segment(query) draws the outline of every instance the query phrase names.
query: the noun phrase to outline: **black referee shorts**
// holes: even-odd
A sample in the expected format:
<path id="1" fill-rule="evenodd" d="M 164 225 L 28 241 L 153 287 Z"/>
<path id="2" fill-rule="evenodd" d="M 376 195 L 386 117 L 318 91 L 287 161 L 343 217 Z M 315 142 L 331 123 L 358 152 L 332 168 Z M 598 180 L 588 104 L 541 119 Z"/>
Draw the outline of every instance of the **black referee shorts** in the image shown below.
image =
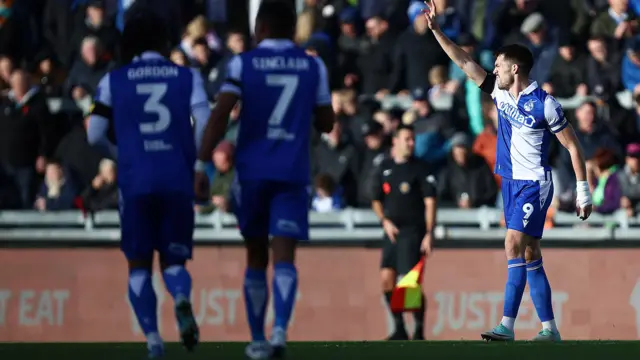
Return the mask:
<path id="1" fill-rule="evenodd" d="M 402 227 L 398 227 L 399 232 L 396 236 L 396 243 L 392 243 L 385 233 L 383 240 L 381 267 L 395 270 L 396 274 L 401 275 L 407 274 L 421 259 L 421 244 L 426 232 L 426 226 L 406 226 Z"/>

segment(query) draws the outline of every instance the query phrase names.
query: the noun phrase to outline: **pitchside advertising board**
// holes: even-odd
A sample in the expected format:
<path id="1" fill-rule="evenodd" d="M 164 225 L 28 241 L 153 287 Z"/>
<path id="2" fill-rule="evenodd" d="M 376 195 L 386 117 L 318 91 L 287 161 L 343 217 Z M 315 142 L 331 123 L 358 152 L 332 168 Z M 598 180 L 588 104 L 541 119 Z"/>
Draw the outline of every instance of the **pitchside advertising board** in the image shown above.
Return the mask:
<path id="1" fill-rule="evenodd" d="M 125 261 L 117 249 L 0 249 L 0 341 L 56 342 L 141 341 L 143 337 L 134 320 L 127 298 L 127 275 Z M 391 324 L 380 290 L 378 273 L 380 253 L 378 249 L 352 248 L 302 248 L 298 257 L 300 291 L 290 333 L 291 340 L 380 340 L 390 332 Z M 565 339 L 640 339 L 640 249 L 549 249 L 545 251 L 544 263 L 554 291 L 553 302 L 557 321 Z M 478 333 L 497 324 L 501 316 L 506 265 L 503 251 L 496 249 L 439 249 L 427 263 L 424 283 L 428 296 L 427 338 L 438 340 L 479 339 Z M 194 262 L 189 266 L 194 278 L 193 301 L 204 341 L 223 341 L 246 340 L 248 336 L 241 288 L 245 257 L 240 247 L 201 247 L 196 249 Z M 160 324 L 165 339 L 177 340 L 172 311 L 172 301 L 162 285 L 160 275 L 155 273 L 154 284 L 159 294 Z M 518 338 L 532 338 L 540 328 L 527 288 L 516 326 Z M 273 312 L 269 311 L 268 322 L 273 320 Z M 408 327 L 413 326 L 408 315 Z"/>

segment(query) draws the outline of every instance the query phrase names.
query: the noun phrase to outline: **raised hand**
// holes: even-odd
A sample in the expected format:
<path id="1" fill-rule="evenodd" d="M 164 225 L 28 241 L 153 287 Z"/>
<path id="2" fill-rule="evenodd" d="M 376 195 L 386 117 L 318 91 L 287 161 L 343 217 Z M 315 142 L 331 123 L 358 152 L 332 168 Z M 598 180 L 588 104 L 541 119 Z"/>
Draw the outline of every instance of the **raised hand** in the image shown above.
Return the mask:
<path id="1" fill-rule="evenodd" d="M 428 1 L 424 1 L 424 4 L 428 7 L 425 11 L 424 9 L 424 14 L 428 24 L 429 29 L 433 30 L 437 30 L 439 29 L 439 25 L 436 18 L 437 12 L 435 2 L 434 0 L 430 0 Z"/>

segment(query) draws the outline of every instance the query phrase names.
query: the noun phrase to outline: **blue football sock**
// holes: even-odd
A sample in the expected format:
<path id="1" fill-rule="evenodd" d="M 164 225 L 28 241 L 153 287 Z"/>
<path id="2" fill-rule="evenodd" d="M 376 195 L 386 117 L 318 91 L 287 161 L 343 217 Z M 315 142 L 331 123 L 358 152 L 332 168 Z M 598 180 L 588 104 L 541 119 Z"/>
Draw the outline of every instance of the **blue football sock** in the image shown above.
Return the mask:
<path id="1" fill-rule="evenodd" d="M 286 330 L 288 326 L 293 310 L 295 304 L 297 293 L 297 285 L 298 281 L 297 276 L 297 270 L 294 264 L 286 262 L 281 262 L 274 265 L 273 291 L 274 295 L 274 299 L 275 317 L 274 326 Z"/>
<path id="2" fill-rule="evenodd" d="M 144 269 L 133 269 L 129 275 L 129 283 L 128 290 L 129 300 L 139 323 L 141 329 L 146 336 L 158 333 L 157 316 L 157 301 L 156 294 L 152 286 L 151 275 L 149 271 Z"/>
<path id="3" fill-rule="evenodd" d="M 527 264 L 527 278 L 530 289 L 530 295 L 536 309 L 538 315 L 541 322 L 550 321 L 554 319 L 554 316 L 552 306 L 552 294 L 549 282 L 544 269 L 542 259 L 540 259 Z"/>
<path id="4" fill-rule="evenodd" d="M 247 317 L 253 341 L 265 341 L 265 332 L 264 330 L 266 311 L 268 300 L 268 289 L 266 275 L 266 271 L 247 268 L 245 273 L 244 286 L 244 294 Z"/>
<path id="5" fill-rule="evenodd" d="M 192 284 L 191 276 L 185 267 L 181 265 L 174 265 L 167 268 L 163 271 L 163 278 L 167 289 L 174 299 L 176 300 L 180 298 L 190 299 Z"/>
<path id="6" fill-rule="evenodd" d="M 526 264 L 525 259 L 521 258 L 508 260 L 508 276 L 505 288 L 504 301 L 504 306 L 503 315 L 509 318 L 516 319 L 526 284 L 527 277 Z"/>

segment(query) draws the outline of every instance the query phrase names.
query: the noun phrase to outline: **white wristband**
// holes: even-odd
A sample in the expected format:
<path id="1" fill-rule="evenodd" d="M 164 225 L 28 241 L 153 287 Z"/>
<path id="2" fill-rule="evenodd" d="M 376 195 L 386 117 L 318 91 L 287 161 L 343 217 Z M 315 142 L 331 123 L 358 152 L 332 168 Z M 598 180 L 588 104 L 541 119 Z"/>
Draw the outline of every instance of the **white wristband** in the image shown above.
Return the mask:
<path id="1" fill-rule="evenodd" d="M 583 191 L 589 191 L 589 188 L 588 181 L 577 181 L 576 183 L 576 187 L 578 191 L 582 190 Z"/>
<path id="2" fill-rule="evenodd" d="M 589 188 L 588 181 L 577 181 L 576 186 L 576 199 L 577 205 L 581 208 L 592 204 L 591 194 Z"/>
<path id="3" fill-rule="evenodd" d="M 197 159 L 194 166 L 194 170 L 197 172 L 204 172 L 206 168 L 206 164 L 204 161 Z"/>

